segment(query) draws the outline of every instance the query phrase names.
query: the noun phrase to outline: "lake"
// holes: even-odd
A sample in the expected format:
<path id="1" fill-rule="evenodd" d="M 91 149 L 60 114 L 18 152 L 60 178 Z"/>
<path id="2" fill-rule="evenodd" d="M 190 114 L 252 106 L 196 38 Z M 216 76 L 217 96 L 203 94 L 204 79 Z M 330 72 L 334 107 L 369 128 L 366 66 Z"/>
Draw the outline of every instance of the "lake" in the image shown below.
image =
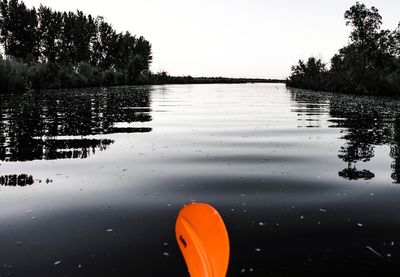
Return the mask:
<path id="1" fill-rule="evenodd" d="M 400 100 L 367 96 L 353 96 L 314 92 L 286 88 L 283 84 L 219 84 L 215 85 L 181 85 L 64 90 L 0 97 L 0 276 L 188 276 L 185 264 L 174 238 L 174 225 L 178 211 L 185 204 L 193 201 L 210 203 L 218 209 L 226 223 L 231 243 L 231 257 L 228 276 L 303 276 L 384 275 L 400 270 Z"/>

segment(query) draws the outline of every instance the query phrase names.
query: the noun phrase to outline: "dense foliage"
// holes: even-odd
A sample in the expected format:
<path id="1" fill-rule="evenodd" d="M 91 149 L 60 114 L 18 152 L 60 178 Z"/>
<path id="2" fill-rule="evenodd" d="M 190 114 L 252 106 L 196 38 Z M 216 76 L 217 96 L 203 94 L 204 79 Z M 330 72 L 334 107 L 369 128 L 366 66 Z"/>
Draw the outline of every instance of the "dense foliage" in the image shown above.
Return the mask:
<path id="1" fill-rule="evenodd" d="M 368 8 L 363 4 L 357 3 L 345 12 L 346 25 L 351 26 L 352 30 L 349 44 L 338 51 L 331 60 L 329 69 L 321 60 L 312 57 L 306 62 L 300 60 L 298 65 L 292 67 L 292 73 L 287 83 L 288 86 L 319 90 L 328 90 L 349 93 L 372 94 L 383 94 L 400 95 L 400 23 L 397 29 L 392 31 L 381 29 L 382 19 L 378 11 L 375 7 Z"/>
<path id="2" fill-rule="evenodd" d="M 6 58 L 0 60 L 0 93 L 19 91 L 23 90 L 80 86 L 133 84 L 143 82 L 149 75 L 149 67 L 152 60 L 150 43 L 142 37 L 135 37 L 128 32 L 124 33 L 118 33 L 101 17 L 95 18 L 80 11 L 72 12 L 58 12 L 42 5 L 36 10 L 27 8 L 23 2 L 18 0 L 0 0 L 0 41 Z"/>

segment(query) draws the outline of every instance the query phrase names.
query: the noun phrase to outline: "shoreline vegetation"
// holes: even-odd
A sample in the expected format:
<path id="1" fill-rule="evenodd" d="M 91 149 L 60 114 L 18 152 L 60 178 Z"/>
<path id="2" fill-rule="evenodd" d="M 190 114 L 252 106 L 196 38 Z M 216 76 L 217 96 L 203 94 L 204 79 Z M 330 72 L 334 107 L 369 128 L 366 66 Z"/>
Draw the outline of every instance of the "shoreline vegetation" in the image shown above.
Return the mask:
<path id="1" fill-rule="evenodd" d="M 42 5 L 38 9 L 34 7 L 30 9 L 20 0 L 0 0 L 0 43 L 5 56 L 0 56 L 0 94 L 63 88 L 131 85 L 172 84 L 234 83 L 261 82 L 286 82 L 284 80 L 213 77 L 171 76 L 166 72 L 152 73 L 149 68 L 152 61 L 151 43 L 143 37 L 136 37 L 128 32 L 122 33 L 117 33 L 110 24 L 105 21 L 103 17 L 95 17 L 85 14 L 81 11 L 71 12 L 59 12 Z"/>
<path id="2" fill-rule="evenodd" d="M 311 56 L 307 61 L 300 60 L 298 64 L 292 67 L 292 72 L 286 83 L 289 87 L 301 88 L 322 91 L 327 91 L 354 94 L 389 95 L 396 96 L 400 96 L 400 22 L 396 30 L 381 30 L 382 18 L 377 8 L 373 7 L 369 8 L 358 2 L 346 11 L 344 17 L 346 21 L 346 25 L 352 27 L 348 45 L 340 49 L 332 58 L 329 66 L 320 59 Z"/>

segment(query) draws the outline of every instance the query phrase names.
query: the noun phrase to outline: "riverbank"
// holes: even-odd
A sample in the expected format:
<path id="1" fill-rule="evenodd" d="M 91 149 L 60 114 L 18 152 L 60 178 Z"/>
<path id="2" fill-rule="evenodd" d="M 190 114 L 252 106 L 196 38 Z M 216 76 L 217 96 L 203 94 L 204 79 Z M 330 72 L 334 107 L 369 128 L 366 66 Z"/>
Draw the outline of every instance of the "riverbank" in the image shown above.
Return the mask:
<path id="1" fill-rule="evenodd" d="M 284 83 L 284 80 L 252 78 L 203 77 L 181 76 L 171 76 L 165 72 L 155 74 L 147 70 L 138 74 L 132 74 L 133 70 L 125 69 L 108 69 L 104 70 L 86 63 L 81 63 L 76 66 L 70 64 L 64 65 L 53 63 L 26 63 L 18 61 L 14 59 L 0 60 L 0 94 L 17 93 L 21 93 L 29 91 L 37 91 L 47 89 L 60 89 L 71 88 L 94 87 L 115 86 L 138 85 L 180 84 L 200 84 L 223 83 L 270 83 L 277 82 Z"/>

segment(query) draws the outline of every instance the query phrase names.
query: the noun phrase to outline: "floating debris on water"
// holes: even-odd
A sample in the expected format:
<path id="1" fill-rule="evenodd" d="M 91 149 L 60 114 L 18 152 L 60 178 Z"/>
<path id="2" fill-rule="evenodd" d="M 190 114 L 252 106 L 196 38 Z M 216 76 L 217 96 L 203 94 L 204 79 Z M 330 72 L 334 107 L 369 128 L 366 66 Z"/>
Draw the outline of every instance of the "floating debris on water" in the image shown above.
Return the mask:
<path id="1" fill-rule="evenodd" d="M 161 255 L 168 257 L 169 257 L 169 253 L 167 252 L 165 252 Z"/>
<path id="2" fill-rule="evenodd" d="M 267 223 L 265 222 L 259 222 L 259 226 L 266 226 Z"/>
<path id="3" fill-rule="evenodd" d="M 366 246 L 366 248 L 381 258 L 383 258 L 385 257 L 371 247 L 370 246 Z"/>
<path id="4" fill-rule="evenodd" d="M 359 227 L 363 227 L 363 224 L 359 223 L 357 223 L 358 228 Z"/>
<path id="5" fill-rule="evenodd" d="M 261 252 L 261 248 L 255 248 L 256 253 L 257 252 Z"/>
<path id="6" fill-rule="evenodd" d="M 251 272 L 255 271 L 254 270 L 253 268 L 247 268 L 249 269 L 244 268 L 242 269 L 241 269 L 240 273 L 245 273 L 246 271 Z"/>
<path id="7" fill-rule="evenodd" d="M 107 229 L 106 232 L 113 232 L 115 230 L 111 229 Z"/>
<path id="8" fill-rule="evenodd" d="M 59 259 L 58 261 L 54 262 L 54 265 L 58 265 L 62 263 L 61 262 Z"/>
<path id="9" fill-rule="evenodd" d="M 327 210 L 326 209 L 322 209 L 322 208 L 318 210 L 321 212 L 327 212 Z"/>

